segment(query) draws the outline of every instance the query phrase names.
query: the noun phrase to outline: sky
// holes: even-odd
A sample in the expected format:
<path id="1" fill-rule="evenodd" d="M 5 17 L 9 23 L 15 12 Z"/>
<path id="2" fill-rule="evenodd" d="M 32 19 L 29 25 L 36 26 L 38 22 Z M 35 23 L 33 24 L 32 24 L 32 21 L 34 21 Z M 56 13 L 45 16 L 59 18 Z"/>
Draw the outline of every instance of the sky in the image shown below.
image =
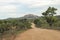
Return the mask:
<path id="1" fill-rule="evenodd" d="M 11 18 L 21 17 L 27 14 L 32 14 L 40 16 L 43 15 L 41 13 L 45 11 L 46 11 L 49 6 L 57 8 L 59 10 L 56 11 L 57 15 L 60 15 L 59 12 L 60 14 L 60 2 L 59 4 L 60 0 L 0 0 L 0 19 Z"/>

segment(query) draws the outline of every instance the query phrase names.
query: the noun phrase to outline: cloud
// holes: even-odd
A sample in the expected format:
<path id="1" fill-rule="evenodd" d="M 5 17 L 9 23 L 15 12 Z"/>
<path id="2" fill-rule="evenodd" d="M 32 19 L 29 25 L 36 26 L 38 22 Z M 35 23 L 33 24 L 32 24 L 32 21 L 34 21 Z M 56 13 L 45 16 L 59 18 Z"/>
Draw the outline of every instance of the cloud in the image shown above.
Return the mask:
<path id="1" fill-rule="evenodd" d="M 0 6 L 0 12 L 15 12 L 16 10 L 16 6 L 12 5 L 7 5 L 5 6 Z"/>
<path id="2" fill-rule="evenodd" d="M 4 18 L 13 17 L 20 17 L 27 14 L 33 14 L 40 15 L 40 17 L 42 12 L 43 12 L 50 6 L 56 7 L 58 10 L 57 12 L 59 14 L 60 12 L 59 13 L 58 11 L 60 11 L 60 0 L 0 0 L 0 18 Z"/>
<path id="3" fill-rule="evenodd" d="M 0 2 L 16 2 L 13 0 L 0 0 Z"/>
<path id="4" fill-rule="evenodd" d="M 38 7 L 46 5 L 55 5 L 60 4 L 60 0 L 17 0 L 17 2 L 22 3 L 29 5 L 29 7 Z"/>
<path id="5" fill-rule="evenodd" d="M 6 3 L 4 4 L 3 2 L 0 6 L 0 19 L 9 18 L 9 17 L 18 17 L 16 16 L 16 5 L 8 4 Z M 7 5 L 6 4 L 7 4 Z"/>

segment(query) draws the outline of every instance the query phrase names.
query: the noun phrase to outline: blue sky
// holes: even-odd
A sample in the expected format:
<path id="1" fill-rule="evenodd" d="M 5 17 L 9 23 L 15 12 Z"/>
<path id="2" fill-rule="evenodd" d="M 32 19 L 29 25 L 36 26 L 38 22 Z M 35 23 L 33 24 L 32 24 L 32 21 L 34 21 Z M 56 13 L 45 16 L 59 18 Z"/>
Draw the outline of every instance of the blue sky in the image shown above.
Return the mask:
<path id="1" fill-rule="evenodd" d="M 54 7 L 58 9 L 57 11 L 57 15 L 60 15 L 59 12 L 60 14 L 60 2 L 59 4 L 60 0 L 0 0 L 0 19 L 10 18 L 14 18 L 23 16 L 27 14 L 34 14 L 40 16 L 41 16 L 42 11 L 43 12 L 50 6 Z"/>

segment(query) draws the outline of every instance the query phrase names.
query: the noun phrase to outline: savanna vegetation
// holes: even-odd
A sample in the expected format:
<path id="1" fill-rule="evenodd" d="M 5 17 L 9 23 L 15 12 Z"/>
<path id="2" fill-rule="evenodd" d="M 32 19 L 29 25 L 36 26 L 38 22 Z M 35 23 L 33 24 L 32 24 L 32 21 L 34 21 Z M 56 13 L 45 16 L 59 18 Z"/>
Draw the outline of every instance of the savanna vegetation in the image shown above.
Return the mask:
<path id="1" fill-rule="evenodd" d="M 35 23 L 36 27 L 38 27 L 38 28 L 57 29 L 57 30 L 60 30 L 60 19 L 59 16 L 55 16 L 57 9 L 53 7 L 49 7 L 45 12 L 42 13 L 43 16 L 40 17 L 34 16 L 34 17 L 33 16 L 31 17 L 30 16 L 29 17 L 27 16 L 27 18 L 21 18 L 21 19 L 20 18 L 4 19 L 4 20 L 0 20 L 0 40 L 3 40 L 4 37 L 6 37 L 6 35 L 10 35 L 11 36 L 11 35 L 16 35 L 16 33 L 21 32 L 27 30 L 27 29 L 31 29 L 31 24 L 33 22 Z M 9 37 L 7 36 L 7 38 Z M 5 39 L 8 40 L 8 39 Z M 32 17 L 33 17 L 33 18 Z M 29 18 L 30 18 L 30 19 Z M 32 19 L 31 18 L 32 18 Z"/>
<path id="2" fill-rule="evenodd" d="M 57 9 L 53 7 L 49 7 L 46 11 L 41 14 L 44 15 L 39 18 L 34 20 L 34 22 L 36 25 L 36 27 L 42 28 L 55 29 L 60 30 L 60 18 L 55 15 L 57 10 Z"/>
<path id="3" fill-rule="evenodd" d="M 8 35 L 7 38 L 8 38 L 9 34 L 11 37 L 11 35 L 15 35 L 16 33 L 21 32 L 23 31 L 31 28 L 31 23 L 28 22 L 27 19 L 3 19 L 5 20 L 0 20 L 0 40 L 3 40 L 4 36 L 4 35 Z M 5 37 L 6 37 L 7 36 L 5 36 Z"/>

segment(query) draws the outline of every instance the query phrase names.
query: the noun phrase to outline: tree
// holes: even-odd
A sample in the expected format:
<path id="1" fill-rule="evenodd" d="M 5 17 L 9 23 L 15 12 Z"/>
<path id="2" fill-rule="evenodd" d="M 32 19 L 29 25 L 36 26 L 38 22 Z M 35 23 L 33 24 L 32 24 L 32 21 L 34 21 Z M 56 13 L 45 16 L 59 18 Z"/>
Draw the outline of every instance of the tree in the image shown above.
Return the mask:
<path id="1" fill-rule="evenodd" d="M 46 11 L 41 14 L 45 17 L 45 18 L 47 22 L 48 22 L 51 27 L 55 19 L 54 18 L 54 14 L 56 14 L 56 12 L 55 12 L 57 9 L 53 7 L 49 7 Z"/>

